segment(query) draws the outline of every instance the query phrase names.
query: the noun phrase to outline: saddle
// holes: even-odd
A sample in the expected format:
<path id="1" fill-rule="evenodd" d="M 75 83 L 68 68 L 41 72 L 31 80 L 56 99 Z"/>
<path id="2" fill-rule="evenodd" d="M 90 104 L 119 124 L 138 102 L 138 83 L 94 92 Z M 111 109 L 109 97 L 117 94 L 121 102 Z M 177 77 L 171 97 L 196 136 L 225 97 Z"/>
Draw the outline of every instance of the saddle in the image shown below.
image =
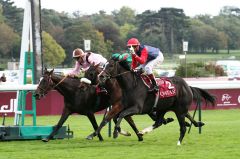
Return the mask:
<path id="1" fill-rule="evenodd" d="M 159 93 L 159 97 L 161 98 L 165 98 L 169 97 L 176 96 L 176 88 L 174 84 L 168 79 L 170 78 L 164 77 L 160 77 L 162 78 L 158 78 L 157 77 L 156 82 L 159 88 L 159 91 L 156 93 Z M 152 86 L 152 85 L 151 81 L 147 75 L 143 74 L 141 74 L 141 77 L 145 85 L 150 89 Z"/>

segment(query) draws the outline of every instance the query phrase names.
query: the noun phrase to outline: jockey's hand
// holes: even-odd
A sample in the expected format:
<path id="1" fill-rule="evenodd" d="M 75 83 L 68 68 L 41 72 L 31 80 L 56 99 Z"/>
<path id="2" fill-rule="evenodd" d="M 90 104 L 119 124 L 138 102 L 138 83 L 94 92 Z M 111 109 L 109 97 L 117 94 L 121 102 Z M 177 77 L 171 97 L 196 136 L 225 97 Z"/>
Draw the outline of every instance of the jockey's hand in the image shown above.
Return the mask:
<path id="1" fill-rule="evenodd" d="M 73 74 L 67 74 L 68 77 L 70 77 L 74 78 L 76 76 Z"/>
<path id="2" fill-rule="evenodd" d="M 132 72 L 137 73 L 139 71 L 136 69 L 131 68 L 131 70 Z"/>
<path id="3" fill-rule="evenodd" d="M 131 46 L 129 49 L 129 50 L 132 55 L 136 55 L 133 47 Z"/>

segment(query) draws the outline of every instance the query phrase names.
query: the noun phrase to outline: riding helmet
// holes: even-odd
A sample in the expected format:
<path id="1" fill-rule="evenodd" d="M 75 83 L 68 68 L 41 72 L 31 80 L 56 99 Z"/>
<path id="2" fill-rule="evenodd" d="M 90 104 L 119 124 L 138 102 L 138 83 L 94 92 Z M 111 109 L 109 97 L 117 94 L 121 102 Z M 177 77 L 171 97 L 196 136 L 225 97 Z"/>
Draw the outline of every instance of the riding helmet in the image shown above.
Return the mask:
<path id="1" fill-rule="evenodd" d="M 81 57 L 85 56 L 85 54 L 83 50 L 79 48 L 78 48 L 74 50 L 72 56 L 73 58 L 77 57 Z"/>
<path id="2" fill-rule="evenodd" d="M 127 45 L 128 46 L 136 46 L 140 45 L 140 41 L 139 43 L 138 39 L 134 38 L 132 38 L 128 40 Z"/>

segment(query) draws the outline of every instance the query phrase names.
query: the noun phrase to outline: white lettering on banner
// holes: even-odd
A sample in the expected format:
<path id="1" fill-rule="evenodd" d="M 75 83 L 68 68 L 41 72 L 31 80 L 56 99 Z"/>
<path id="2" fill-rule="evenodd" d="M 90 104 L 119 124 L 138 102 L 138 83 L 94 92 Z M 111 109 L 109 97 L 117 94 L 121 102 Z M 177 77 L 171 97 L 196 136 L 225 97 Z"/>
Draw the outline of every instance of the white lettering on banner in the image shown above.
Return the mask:
<path id="1" fill-rule="evenodd" d="M 223 103 L 217 104 L 217 106 L 236 106 L 237 104 L 238 103 L 233 103 L 233 100 L 231 103 L 232 96 L 231 96 L 228 94 L 222 94 L 222 99 L 221 99 Z M 238 101 L 240 104 L 240 96 L 238 96 Z"/>
<path id="2" fill-rule="evenodd" d="M 6 105 L 4 105 L 0 106 L 0 113 L 9 113 L 14 112 L 14 106 L 16 103 L 16 99 L 10 99 L 10 106 Z"/>
<path id="3" fill-rule="evenodd" d="M 0 113 L 14 112 L 13 111 L 13 106 L 9 105 L 11 106 L 6 105 L 2 105 L 1 107 L 0 105 Z"/>
<path id="4" fill-rule="evenodd" d="M 223 94 L 222 97 L 222 101 L 225 102 L 231 102 L 229 101 L 232 97 L 228 94 Z"/>

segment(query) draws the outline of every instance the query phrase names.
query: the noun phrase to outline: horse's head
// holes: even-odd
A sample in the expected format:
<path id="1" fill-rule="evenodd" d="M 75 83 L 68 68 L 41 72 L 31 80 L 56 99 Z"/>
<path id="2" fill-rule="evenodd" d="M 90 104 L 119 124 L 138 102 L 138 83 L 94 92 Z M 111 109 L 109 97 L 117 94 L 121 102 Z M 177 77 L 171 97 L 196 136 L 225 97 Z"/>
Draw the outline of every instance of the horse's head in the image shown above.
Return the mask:
<path id="1" fill-rule="evenodd" d="M 40 99 L 43 97 L 53 88 L 54 84 L 51 78 L 52 75 L 54 70 L 48 71 L 47 71 L 46 67 L 43 75 L 40 79 L 38 86 L 35 92 L 34 93 L 35 98 L 39 100 Z"/>
<path id="2" fill-rule="evenodd" d="M 119 65 L 118 61 L 114 60 L 115 59 L 110 59 L 105 65 L 103 69 L 99 75 L 98 76 L 99 81 L 101 84 L 105 83 L 108 79 L 115 78 L 118 74 L 118 65 Z"/>
<path id="3" fill-rule="evenodd" d="M 92 64 L 89 68 L 85 73 L 84 77 L 88 79 L 92 82 L 93 85 L 96 85 L 98 82 L 98 75 L 102 70 L 103 69 L 99 67 L 99 64 L 97 65 Z"/>
<path id="4" fill-rule="evenodd" d="M 1 77 L 0 76 L 0 81 L 5 82 L 6 82 L 6 77 L 4 73 L 3 73 Z"/>
<path id="5" fill-rule="evenodd" d="M 98 77 L 100 84 L 104 84 L 108 79 L 120 77 L 126 73 L 130 72 L 131 58 L 131 56 L 127 53 L 123 53 L 125 54 L 113 54 L 111 59 L 106 63 L 103 69 L 99 75 L 98 76 Z"/>

